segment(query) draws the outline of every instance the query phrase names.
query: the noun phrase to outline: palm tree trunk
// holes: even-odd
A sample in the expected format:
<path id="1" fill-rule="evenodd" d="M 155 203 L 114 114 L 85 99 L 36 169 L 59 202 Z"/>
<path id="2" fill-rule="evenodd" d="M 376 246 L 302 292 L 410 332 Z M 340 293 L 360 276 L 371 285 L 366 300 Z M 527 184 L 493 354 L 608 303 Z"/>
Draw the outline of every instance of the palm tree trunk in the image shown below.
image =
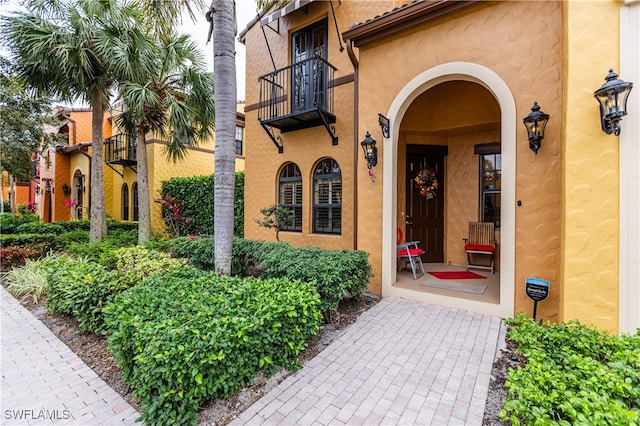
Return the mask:
<path id="1" fill-rule="evenodd" d="M 215 153 L 214 211 L 215 245 L 215 270 L 218 275 L 230 275 L 231 267 L 233 240 L 235 171 L 235 155 L 234 150 L 237 94 L 235 58 L 235 40 L 236 28 L 235 1 L 223 0 L 213 0 L 214 11 L 213 18 L 215 110 L 216 114 Z"/>
<path id="2" fill-rule="evenodd" d="M 137 165 L 138 187 L 138 243 L 143 244 L 151 239 L 151 234 L 150 192 L 149 183 L 149 179 L 145 132 L 144 129 L 138 129 L 136 155 Z"/>
<path id="3" fill-rule="evenodd" d="M 101 242 L 106 233 L 106 222 L 104 188 L 103 157 L 103 137 L 102 133 L 103 113 L 103 97 L 100 89 L 94 88 L 91 94 L 92 122 L 92 155 L 91 168 L 90 191 L 90 243 Z"/>

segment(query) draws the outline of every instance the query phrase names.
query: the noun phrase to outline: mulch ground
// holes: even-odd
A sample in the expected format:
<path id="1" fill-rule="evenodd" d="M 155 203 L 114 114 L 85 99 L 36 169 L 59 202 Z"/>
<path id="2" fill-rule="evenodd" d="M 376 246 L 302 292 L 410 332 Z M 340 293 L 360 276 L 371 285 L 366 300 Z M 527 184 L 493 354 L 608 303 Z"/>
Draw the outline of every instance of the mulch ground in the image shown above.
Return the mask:
<path id="1" fill-rule="evenodd" d="M 108 350 L 105 336 L 80 332 L 76 321 L 71 317 L 49 313 L 43 301 L 35 305 L 29 298 L 20 302 L 41 321 L 109 385 L 137 410 L 141 410 L 139 403 L 132 395 L 131 389 L 122 379 L 115 359 Z M 227 424 L 254 402 L 293 372 L 283 370 L 269 378 L 259 375 L 255 380 L 226 400 L 212 400 L 200 409 L 200 424 L 213 425 L 222 425 Z M 310 360 L 344 332 L 344 329 L 357 320 L 360 315 L 378 302 L 380 297 L 366 293 L 361 296 L 343 300 L 338 307 L 338 314 L 333 324 L 325 324 L 318 335 L 313 339 L 299 357 L 301 366 Z M 516 368 L 524 362 L 521 356 L 515 354 L 513 344 L 507 341 L 507 347 L 494 362 L 485 410 L 483 425 L 499 426 L 511 424 L 499 420 L 499 413 L 507 393 L 504 383 L 507 377 L 509 368 Z"/>

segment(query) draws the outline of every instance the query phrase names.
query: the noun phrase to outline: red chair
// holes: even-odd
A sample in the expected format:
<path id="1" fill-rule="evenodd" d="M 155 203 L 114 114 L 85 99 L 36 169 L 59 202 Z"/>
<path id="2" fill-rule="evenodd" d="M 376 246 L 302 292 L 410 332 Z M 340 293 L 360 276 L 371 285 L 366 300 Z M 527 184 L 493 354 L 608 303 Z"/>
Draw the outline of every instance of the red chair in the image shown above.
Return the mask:
<path id="1" fill-rule="evenodd" d="M 425 275 L 424 267 L 420 256 L 426 252 L 418 247 L 419 241 L 402 242 L 404 236 L 401 229 L 397 227 L 397 247 L 398 269 L 399 272 L 404 262 L 405 266 L 408 263 L 411 267 L 412 272 L 415 280 L 420 277 Z"/>
<path id="2" fill-rule="evenodd" d="M 469 237 L 463 239 L 465 242 L 465 249 L 467 256 L 467 264 L 466 269 L 474 268 L 479 269 L 490 270 L 492 275 L 494 272 L 494 256 L 496 248 L 494 222 L 471 222 L 469 225 Z M 482 263 L 473 258 L 480 255 L 488 256 L 488 262 Z"/>

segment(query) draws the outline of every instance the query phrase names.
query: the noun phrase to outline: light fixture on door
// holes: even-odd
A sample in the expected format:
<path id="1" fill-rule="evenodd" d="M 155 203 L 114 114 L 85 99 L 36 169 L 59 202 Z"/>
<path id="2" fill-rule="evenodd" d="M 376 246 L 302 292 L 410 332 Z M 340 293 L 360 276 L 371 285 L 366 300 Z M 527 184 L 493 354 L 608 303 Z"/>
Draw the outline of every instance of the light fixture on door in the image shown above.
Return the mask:
<path id="1" fill-rule="evenodd" d="M 527 130 L 530 149 L 537 155 L 537 153 L 541 146 L 541 142 L 544 137 L 545 128 L 550 116 L 541 111 L 536 101 L 534 103 L 528 116 L 523 119 L 523 122 Z"/>
<path id="2" fill-rule="evenodd" d="M 365 158 L 367 161 L 367 165 L 370 170 L 377 165 L 377 151 L 376 142 L 371 136 L 369 132 L 367 131 L 364 139 L 361 143 L 364 153 Z"/>
<path id="3" fill-rule="evenodd" d="M 627 102 L 633 83 L 624 81 L 618 78 L 618 74 L 611 69 L 605 78 L 605 82 L 599 89 L 594 92 L 594 97 L 598 100 L 599 104 L 601 125 L 602 130 L 606 133 L 618 136 L 621 130 L 620 123 L 623 116 L 627 114 Z"/>

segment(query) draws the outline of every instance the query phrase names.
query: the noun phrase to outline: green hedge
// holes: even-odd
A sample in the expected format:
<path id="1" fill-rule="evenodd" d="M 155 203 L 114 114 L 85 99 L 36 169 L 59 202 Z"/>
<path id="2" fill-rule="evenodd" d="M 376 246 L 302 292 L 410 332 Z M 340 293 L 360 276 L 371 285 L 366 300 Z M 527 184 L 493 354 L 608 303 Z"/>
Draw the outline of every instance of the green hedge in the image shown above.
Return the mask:
<path id="1" fill-rule="evenodd" d="M 367 253 L 363 251 L 349 250 L 331 251 L 309 246 L 300 248 L 296 248 L 285 242 L 269 242 L 235 239 L 233 244 L 232 271 L 233 275 L 258 275 L 264 278 L 283 278 L 315 283 L 321 298 L 321 310 L 328 315 L 337 308 L 339 302 L 347 295 L 359 295 L 364 291 L 372 274 Z M 191 238 L 185 237 L 172 240 L 172 250 L 175 256 L 188 258 L 192 265 L 207 270 L 214 270 L 214 238 Z"/>
<path id="2" fill-rule="evenodd" d="M 193 235 L 214 235 L 214 175 L 209 176 L 179 177 L 162 182 L 161 192 L 161 198 L 168 194 L 178 199 L 185 206 L 185 216 L 191 219 L 186 232 Z M 234 218 L 234 236 L 243 238 L 244 232 L 244 172 L 236 172 L 235 177 Z"/>
<path id="3" fill-rule="evenodd" d="M 33 214 L 23 215 L 19 215 L 8 212 L 4 213 L 0 213 L 0 233 L 5 234 L 16 233 L 19 226 L 23 224 L 28 223 L 38 222 L 38 216 Z"/>
<path id="4" fill-rule="evenodd" d="M 104 311 L 109 335 L 109 348 L 117 359 L 124 378 L 132 388 L 134 396 L 140 399 L 144 410 L 141 420 L 148 424 L 196 424 L 197 410 L 207 399 L 228 397 L 262 370 L 274 370 L 276 366 L 296 367 L 298 354 L 306 345 L 306 341 L 317 333 L 319 328 L 318 295 L 311 284 L 288 280 L 222 277 L 189 268 L 181 268 L 150 277 L 140 284 L 118 295 Z"/>
<path id="5" fill-rule="evenodd" d="M 73 220 L 71 221 L 58 221 L 53 223 L 64 228 L 67 232 L 80 230 L 90 232 L 90 220 Z"/>
<path id="6" fill-rule="evenodd" d="M 44 246 L 44 249 L 47 251 L 56 247 L 56 236 L 52 234 L 0 234 L 0 247 L 7 247 L 11 246 L 18 247 L 26 247 L 35 245 Z"/>
<path id="7" fill-rule="evenodd" d="M 89 260 L 69 257 L 59 263 L 57 268 L 49 275 L 49 288 L 46 302 L 51 311 L 74 316 L 78 321 L 80 329 L 104 334 L 103 313 L 103 307 L 117 294 L 138 282 L 134 276 L 125 274 L 118 271 L 107 271 L 100 265 Z"/>
<path id="8" fill-rule="evenodd" d="M 519 313 L 514 319 L 506 322 L 513 325 L 508 335 L 511 340 L 517 343 L 518 349 L 528 360 L 525 366 L 510 372 L 506 385 L 509 389 L 501 415 L 502 420 L 509 420 L 514 424 L 568 425 L 572 424 L 619 425 L 640 424 L 640 330 L 634 335 L 609 335 L 575 321 L 560 325 L 549 323 L 543 326 Z"/>
<path id="9" fill-rule="evenodd" d="M 66 231 L 64 228 L 58 225 L 51 223 L 29 222 L 31 223 L 25 223 L 17 227 L 16 232 L 22 234 L 54 234 L 59 235 Z"/>

